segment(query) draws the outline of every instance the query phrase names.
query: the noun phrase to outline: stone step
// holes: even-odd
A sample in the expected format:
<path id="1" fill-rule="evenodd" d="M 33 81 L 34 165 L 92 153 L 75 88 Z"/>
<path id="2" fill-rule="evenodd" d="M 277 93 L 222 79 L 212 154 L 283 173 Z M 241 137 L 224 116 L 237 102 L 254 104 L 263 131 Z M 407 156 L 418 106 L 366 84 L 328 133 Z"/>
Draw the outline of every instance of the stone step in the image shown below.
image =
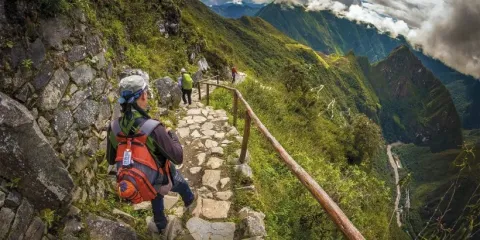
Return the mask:
<path id="1" fill-rule="evenodd" d="M 186 226 L 189 231 L 191 236 L 196 240 L 213 239 L 233 240 L 236 227 L 235 228 L 235 223 L 231 222 L 210 222 L 197 217 L 193 217 L 187 221 Z"/>
<path id="2" fill-rule="evenodd" d="M 198 197 L 200 198 L 197 199 L 197 204 L 195 208 L 191 214 L 197 217 L 204 217 L 208 219 L 223 219 L 228 217 L 228 213 L 230 209 L 231 203 L 230 201 L 219 201 L 211 199 Z"/>
<path id="3" fill-rule="evenodd" d="M 232 165 L 240 172 L 248 172 L 248 165 L 241 166 L 236 162 L 232 164 L 226 161 L 227 156 L 224 156 L 224 148 L 236 141 L 230 138 L 235 138 L 241 142 L 241 137 L 236 128 L 229 125 L 227 112 L 223 110 L 216 110 L 199 102 L 197 89 L 193 89 L 192 103 L 189 107 L 181 105 L 182 109 L 178 114 L 179 119 L 177 132 L 189 159 L 185 159 L 184 166 L 180 171 L 191 179 L 189 183 L 197 196 L 195 207 L 191 213 L 193 217 L 186 222 L 186 234 L 177 239 L 240 239 L 254 237 L 251 239 L 263 239 L 264 225 L 261 229 L 250 228 L 248 234 L 243 235 L 243 228 L 236 233 L 236 224 L 232 222 L 217 222 L 229 218 L 232 197 L 233 197 L 227 165 Z M 241 220 L 248 224 L 257 223 L 250 214 L 243 214 L 251 216 L 247 219 L 246 215 Z M 207 91 L 202 86 L 202 100 Z M 255 217 L 263 221 L 263 217 Z M 182 217 L 181 213 L 174 214 Z M 253 236 L 261 236 L 256 238 Z M 213 91 L 211 86 L 210 91 Z M 234 158 L 234 156 L 227 157 Z"/>

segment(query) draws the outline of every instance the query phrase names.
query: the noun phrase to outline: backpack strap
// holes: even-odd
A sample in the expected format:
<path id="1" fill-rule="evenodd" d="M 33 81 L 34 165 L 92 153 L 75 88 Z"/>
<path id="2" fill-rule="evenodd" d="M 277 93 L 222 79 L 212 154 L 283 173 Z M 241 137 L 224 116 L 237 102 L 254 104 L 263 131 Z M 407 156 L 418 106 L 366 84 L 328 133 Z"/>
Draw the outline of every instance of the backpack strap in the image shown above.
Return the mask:
<path id="1" fill-rule="evenodd" d="M 121 127 L 120 129 L 119 119 L 115 119 L 117 120 L 112 121 L 111 125 L 111 129 L 114 134 L 114 136 L 118 136 L 119 133 L 121 133 Z"/>
<path id="2" fill-rule="evenodd" d="M 160 123 L 161 122 L 151 119 L 149 119 L 145 121 L 140 128 L 139 131 L 148 136 Z"/>

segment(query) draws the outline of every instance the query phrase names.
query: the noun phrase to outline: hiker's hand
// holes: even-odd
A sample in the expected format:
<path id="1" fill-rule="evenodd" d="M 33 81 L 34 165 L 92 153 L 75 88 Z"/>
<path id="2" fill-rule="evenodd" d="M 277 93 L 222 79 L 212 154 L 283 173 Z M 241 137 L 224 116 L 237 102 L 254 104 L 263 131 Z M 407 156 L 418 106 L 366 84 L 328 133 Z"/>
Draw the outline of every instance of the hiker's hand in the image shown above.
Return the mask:
<path id="1" fill-rule="evenodd" d="M 171 131 L 172 129 L 170 127 L 166 127 L 166 129 L 167 133 Z"/>
<path id="2" fill-rule="evenodd" d="M 178 138 L 178 137 L 175 133 L 174 131 L 168 130 L 167 133 L 173 140 L 178 141 L 179 141 Z"/>

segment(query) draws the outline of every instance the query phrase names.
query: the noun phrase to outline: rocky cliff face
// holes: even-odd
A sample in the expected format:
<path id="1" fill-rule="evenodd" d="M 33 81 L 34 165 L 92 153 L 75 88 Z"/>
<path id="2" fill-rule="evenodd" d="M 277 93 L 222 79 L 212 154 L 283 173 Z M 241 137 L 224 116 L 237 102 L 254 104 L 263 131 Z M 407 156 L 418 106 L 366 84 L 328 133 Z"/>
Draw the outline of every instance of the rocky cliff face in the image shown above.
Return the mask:
<path id="1" fill-rule="evenodd" d="M 71 200 L 71 192 L 73 188 L 73 181 L 56 153 L 42 132 L 31 113 L 21 104 L 0 92 L 0 127 L 2 130 L 0 133 L 0 153 L 2 157 L 0 164 L 0 175 L 9 179 L 19 178 L 19 189 L 24 196 L 34 201 L 32 202 L 37 209 L 45 209 L 43 208 L 57 209 L 66 206 Z"/>
<path id="2" fill-rule="evenodd" d="M 413 142 L 430 146 L 433 151 L 439 151 L 451 148 L 458 148 L 462 143 L 461 122 L 449 93 L 445 86 L 429 72 L 407 47 L 403 46 L 394 50 L 387 59 L 372 66 L 366 73 L 379 98 L 382 105 L 380 116 L 386 138 L 390 141 L 398 141 Z"/>

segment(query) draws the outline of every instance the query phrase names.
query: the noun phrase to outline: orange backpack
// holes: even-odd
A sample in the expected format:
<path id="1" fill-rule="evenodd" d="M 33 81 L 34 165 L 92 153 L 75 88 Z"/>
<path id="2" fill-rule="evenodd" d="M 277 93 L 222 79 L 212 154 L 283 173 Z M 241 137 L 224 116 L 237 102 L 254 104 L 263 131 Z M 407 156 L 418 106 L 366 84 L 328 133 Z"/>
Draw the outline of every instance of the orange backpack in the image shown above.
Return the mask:
<path id="1" fill-rule="evenodd" d="M 147 146 L 147 140 L 149 135 L 160 123 L 154 120 L 149 119 L 141 125 L 139 130 L 133 135 L 126 136 L 121 130 L 118 120 L 112 121 L 111 128 L 116 137 L 117 145 L 116 161 L 117 169 L 117 187 L 119 196 L 130 201 L 135 204 L 145 201 L 151 201 L 160 193 L 164 195 L 171 189 L 170 161 L 166 161 L 164 168 L 159 167 L 156 161 L 152 156 Z M 163 179 L 164 176 L 168 177 L 168 185 L 160 187 L 158 191 L 153 184 L 158 179 Z"/>

